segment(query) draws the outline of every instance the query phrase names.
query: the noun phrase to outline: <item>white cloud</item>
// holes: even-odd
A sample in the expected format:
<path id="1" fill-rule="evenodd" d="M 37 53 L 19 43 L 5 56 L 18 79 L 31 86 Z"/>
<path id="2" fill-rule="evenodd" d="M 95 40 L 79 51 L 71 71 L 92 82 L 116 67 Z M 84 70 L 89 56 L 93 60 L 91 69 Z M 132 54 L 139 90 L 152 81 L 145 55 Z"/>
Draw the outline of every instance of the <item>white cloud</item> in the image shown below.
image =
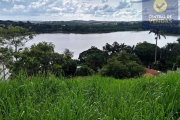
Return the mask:
<path id="1" fill-rule="evenodd" d="M 23 0 L 12 0 L 13 3 L 18 2 L 26 2 Z"/>
<path id="2" fill-rule="evenodd" d="M 53 18 L 57 20 L 64 20 L 83 19 L 87 19 L 104 20 L 108 20 L 106 19 L 112 20 L 114 19 L 119 20 L 124 18 L 119 18 L 119 16 L 125 16 L 129 17 L 133 16 L 137 16 L 138 13 L 134 12 L 136 11 L 135 9 L 131 10 L 131 4 L 132 4 L 130 0 L 121 0 L 119 3 L 118 1 L 113 3 L 113 5 L 110 1 L 106 0 L 100 0 L 99 2 L 94 0 L 31 0 L 27 1 L 23 0 L 11 0 L 11 1 L 11 3 L 2 3 L 3 5 L 0 4 L 0 10 L 1 10 L 5 11 L 1 14 L 8 16 L 17 15 L 21 16 L 32 17 L 32 20 L 36 15 L 36 19 L 40 19 L 44 18 L 45 19 L 49 19 L 53 20 Z M 3 0 L 6 1 L 10 1 L 10 0 Z"/>
<path id="3" fill-rule="evenodd" d="M 116 8 L 118 9 L 122 9 L 131 7 L 131 3 L 132 4 L 130 0 L 123 0 L 122 2 L 121 0 Z"/>
<path id="4" fill-rule="evenodd" d="M 83 6 L 82 10 L 83 8 L 83 13 L 88 14 L 96 14 L 97 16 L 97 13 L 103 14 L 104 12 L 104 14 L 108 12 L 115 12 L 115 7 L 113 6 L 111 6 L 107 4 L 101 4 L 97 5 Z"/>
<path id="5" fill-rule="evenodd" d="M 5 2 L 10 2 L 10 0 L 1 0 Z"/>
<path id="6" fill-rule="evenodd" d="M 108 2 L 108 0 L 101 0 L 102 3 L 104 3 Z"/>
<path id="7" fill-rule="evenodd" d="M 5 8 L 1 9 L 5 12 L 9 11 Z"/>
<path id="8" fill-rule="evenodd" d="M 15 11 L 22 10 L 26 7 L 23 5 L 17 5 L 15 4 L 11 10 L 11 11 Z"/>

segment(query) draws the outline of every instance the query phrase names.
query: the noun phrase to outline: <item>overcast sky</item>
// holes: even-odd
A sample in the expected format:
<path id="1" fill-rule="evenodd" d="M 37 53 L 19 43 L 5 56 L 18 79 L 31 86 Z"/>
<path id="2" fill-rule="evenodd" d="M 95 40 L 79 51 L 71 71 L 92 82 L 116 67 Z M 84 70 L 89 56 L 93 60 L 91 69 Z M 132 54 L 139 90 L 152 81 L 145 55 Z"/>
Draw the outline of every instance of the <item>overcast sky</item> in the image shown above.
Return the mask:
<path id="1" fill-rule="evenodd" d="M 111 21 L 131 21 L 142 20 L 142 0 L 5 0 L 0 0 L 0 19 L 3 20 L 32 20 L 53 21 L 58 21 L 77 20 L 90 20 Z M 144 1 L 150 1 L 148 0 L 143 0 Z"/>

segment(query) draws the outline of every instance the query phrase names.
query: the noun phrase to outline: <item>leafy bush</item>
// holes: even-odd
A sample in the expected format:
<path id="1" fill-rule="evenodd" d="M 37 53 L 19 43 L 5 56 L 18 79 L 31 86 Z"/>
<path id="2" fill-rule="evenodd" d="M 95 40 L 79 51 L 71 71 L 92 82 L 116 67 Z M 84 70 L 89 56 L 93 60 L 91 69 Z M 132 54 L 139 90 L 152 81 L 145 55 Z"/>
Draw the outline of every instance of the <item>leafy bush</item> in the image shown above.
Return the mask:
<path id="1" fill-rule="evenodd" d="M 78 76 L 90 76 L 95 72 L 86 65 L 83 65 L 81 68 L 77 69 L 76 74 Z"/>
<path id="2" fill-rule="evenodd" d="M 180 57 L 179 55 L 176 59 L 176 63 L 179 68 L 180 65 Z"/>
<path id="3" fill-rule="evenodd" d="M 125 65 L 121 64 L 123 63 L 117 60 L 114 61 L 110 62 L 105 66 L 104 66 L 100 72 L 101 75 L 104 76 L 111 76 L 115 78 L 124 78 L 129 77 L 130 73 Z"/>
<path id="4" fill-rule="evenodd" d="M 118 79 L 134 77 L 138 77 L 145 73 L 145 71 L 144 67 L 140 65 L 136 62 L 132 60 L 131 59 L 130 55 L 128 54 L 127 54 L 124 50 L 121 54 L 116 57 L 114 57 L 108 60 L 107 66 L 106 64 L 101 70 L 100 73 L 102 76 L 110 76 Z"/>
<path id="5" fill-rule="evenodd" d="M 145 73 L 145 71 L 144 67 L 140 65 L 133 61 L 130 61 L 127 65 L 127 67 L 130 73 L 130 77 L 138 77 L 143 74 Z"/>
<path id="6" fill-rule="evenodd" d="M 65 64 L 63 66 L 63 71 L 65 76 L 74 76 L 76 71 L 77 65 L 76 61 L 69 59 L 71 60 L 67 60 Z"/>

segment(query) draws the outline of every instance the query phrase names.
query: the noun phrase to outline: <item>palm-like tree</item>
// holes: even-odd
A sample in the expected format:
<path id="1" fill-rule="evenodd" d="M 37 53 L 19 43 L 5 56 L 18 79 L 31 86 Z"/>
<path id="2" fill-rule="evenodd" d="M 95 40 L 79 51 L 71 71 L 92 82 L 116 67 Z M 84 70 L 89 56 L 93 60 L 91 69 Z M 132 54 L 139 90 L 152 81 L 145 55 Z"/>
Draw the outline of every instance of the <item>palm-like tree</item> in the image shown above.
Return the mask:
<path id="1" fill-rule="evenodd" d="M 160 40 L 162 35 L 166 40 L 166 36 L 165 36 L 163 31 L 162 31 L 157 28 L 155 29 L 150 30 L 149 34 L 152 33 L 154 33 L 156 37 L 155 38 L 156 42 L 155 53 L 155 64 L 157 60 L 157 42 L 159 38 Z"/>
<path id="2" fill-rule="evenodd" d="M 124 50 L 126 50 L 127 46 L 127 45 L 124 44 L 126 43 L 121 43 L 120 46 L 121 51 Z"/>

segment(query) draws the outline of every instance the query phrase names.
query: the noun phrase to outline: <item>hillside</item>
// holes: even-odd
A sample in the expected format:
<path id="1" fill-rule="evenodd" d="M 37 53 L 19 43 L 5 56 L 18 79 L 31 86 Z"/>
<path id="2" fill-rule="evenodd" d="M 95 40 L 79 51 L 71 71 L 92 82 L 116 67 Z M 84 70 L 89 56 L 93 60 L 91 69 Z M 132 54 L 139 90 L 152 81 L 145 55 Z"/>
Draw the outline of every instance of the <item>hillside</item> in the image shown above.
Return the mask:
<path id="1" fill-rule="evenodd" d="M 180 74 L 179 72 L 175 73 L 170 73 L 167 75 L 163 75 L 156 77 L 134 79 L 124 80 L 118 80 L 111 78 L 97 76 L 89 77 L 82 77 L 70 79 L 58 79 L 53 77 L 47 78 L 39 77 L 28 79 L 24 77 L 19 75 L 17 79 L 12 81 L 6 82 L 0 81 L 0 119 L 9 120 L 31 120 L 29 119 L 38 120 L 42 119 L 47 120 L 54 120 L 58 119 L 65 120 L 95 120 L 99 119 L 104 120 L 130 120 L 135 119 L 139 120 L 144 119 L 149 120 L 153 120 L 157 119 L 162 120 L 167 120 L 172 119 L 177 120 L 180 116 Z"/>

